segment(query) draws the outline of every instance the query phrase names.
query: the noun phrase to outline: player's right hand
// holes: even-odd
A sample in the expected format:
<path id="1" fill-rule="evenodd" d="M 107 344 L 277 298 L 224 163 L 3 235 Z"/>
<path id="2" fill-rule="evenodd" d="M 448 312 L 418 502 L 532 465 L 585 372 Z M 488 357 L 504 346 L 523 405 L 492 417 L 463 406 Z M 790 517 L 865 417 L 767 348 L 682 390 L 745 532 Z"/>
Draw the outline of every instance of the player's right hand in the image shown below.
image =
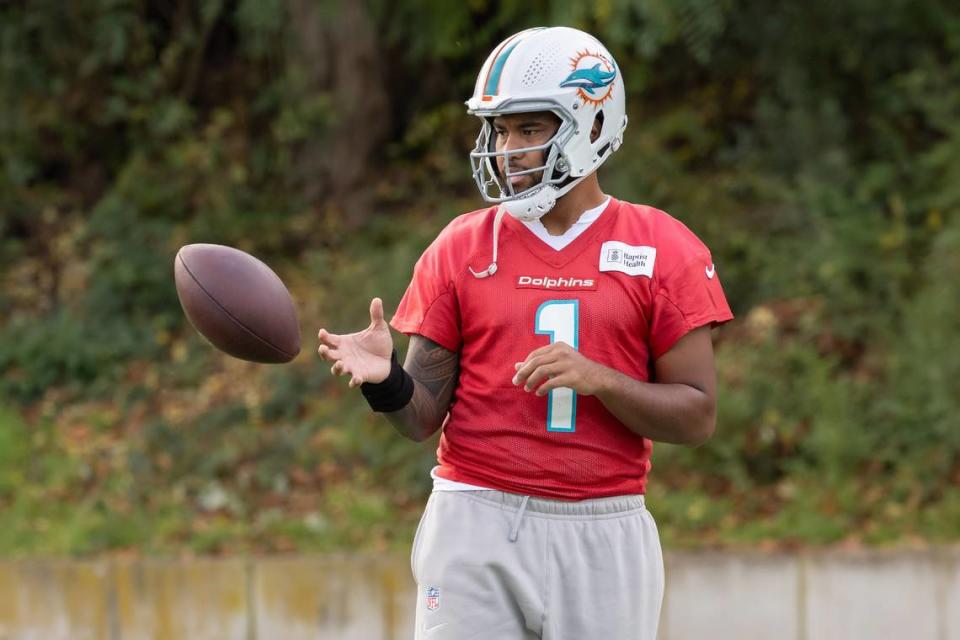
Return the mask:
<path id="1" fill-rule="evenodd" d="M 390 373 L 393 344 L 389 326 L 384 319 L 382 300 L 374 297 L 370 306 L 371 324 L 362 331 L 341 335 L 329 333 L 326 329 L 320 329 L 318 336 L 321 343 L 317 351 L 322 359 L 333 362 L 331 373 L 342 376 L 350 375 L 349 387 L 354 388 L 366 382 L 379 383 L 386 379 Z"/>

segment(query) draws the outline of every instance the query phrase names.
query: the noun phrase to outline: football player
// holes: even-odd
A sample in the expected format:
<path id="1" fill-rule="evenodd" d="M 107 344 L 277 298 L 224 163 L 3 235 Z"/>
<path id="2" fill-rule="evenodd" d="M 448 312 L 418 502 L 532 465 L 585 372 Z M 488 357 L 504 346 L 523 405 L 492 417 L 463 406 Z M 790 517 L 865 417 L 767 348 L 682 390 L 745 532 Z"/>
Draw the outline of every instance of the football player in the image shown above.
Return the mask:
<path id="1" fill-rule="evenodd" d="M 664 586 L 664 570 L 657 528 L 643 500 L 653 441 L 698 445 L 710 438 L 715 426 L 715 373 L 710 328 L 732 318 L 709 250 L 685 225 L 661 210 L 614 199 L 601 190 L 596 170 L 621 146 L 626 126 L 624 79 L 612 55 L 596 38 L 577 30 L 560 27 L 528 29 L 500 42 L 483 65 L 467 108 L 482 124 L 471 158 L 474 180 L 490 206 L 455 218 L 416 263 L 412 280 L 390 324 L 411 338 L 403 366 L 398 362 L 380 298 L 372 301 L 368 328 L 342 336 L 321 329 L 319 353 L 404 435 L 419 442 L 441 430 L 433 489 L 415 538 L 410 561 L 417 586 L 416 639 L 465 640 L 469 638 L 579 640 L 587 638 L 655 640 Z"/>

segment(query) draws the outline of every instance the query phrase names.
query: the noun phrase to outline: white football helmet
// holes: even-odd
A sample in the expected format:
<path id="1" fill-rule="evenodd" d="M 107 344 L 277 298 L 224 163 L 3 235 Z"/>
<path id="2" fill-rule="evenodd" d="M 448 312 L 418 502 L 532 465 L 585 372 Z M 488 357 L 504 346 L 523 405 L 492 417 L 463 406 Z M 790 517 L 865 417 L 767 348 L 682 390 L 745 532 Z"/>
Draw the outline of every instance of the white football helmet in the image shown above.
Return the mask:
<path id="1" fill-rule="evenodd" d="M 624 82 L 618 66 L 606 48 L 592 36 L 571 27 L 530 28 L 506 39 L 493 50 L 480 71 L 473 95 L 467 102 L 468 112 L 481 118 L 482 126 L 475 148 L 470 155 L 474 178 L 483 197 L 487 202 L 497 203 L 514 217 L 529 221 L 538 219 L 552 209 L 556 201 L 597 168 L 621 146 L 626 123 Z M 545 144 L 528 148 L 497 151 L 492 121 L 497 115 L 550 110 L 560 118 L 561 123 L 555 135 Z M 537 151 L 544 151 L 544 165 L 534 168 L 511 172 L 510 157 Z M 511 176 L 542 173 L 540 183 L 518 193 L 512 188 Z M 596 141 L 590 140 L 592 126 L 598 117 L 602 124 Z M 503 157 L 504 169 L 502 176 L 497 163 Z"/>

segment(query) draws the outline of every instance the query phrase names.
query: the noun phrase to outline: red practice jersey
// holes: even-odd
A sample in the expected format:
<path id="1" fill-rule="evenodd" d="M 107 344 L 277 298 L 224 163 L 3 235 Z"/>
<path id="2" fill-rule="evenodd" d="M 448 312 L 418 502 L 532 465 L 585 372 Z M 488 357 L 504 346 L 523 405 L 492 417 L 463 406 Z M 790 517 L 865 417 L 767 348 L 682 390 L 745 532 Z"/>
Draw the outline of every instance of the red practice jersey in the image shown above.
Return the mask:
<path id="1" fill-rule="evenodd" d="M 531 351 L 555 341 L 565 341 L 590 359 L 641 381 L 652 381 L 654 361 L 668 351 L 682 336 L 701 326 L 725 322 L 733 317 L 725 298 L 708 248 L 678 220 L 659 210 L 611 199 L 601 216 L 563 250 L 553 250 L 515 218 L 502 217 L 496 273 L 483 279 L 474 277 L 468 268 L 480 272 L 492 262 L 494 207 L 460 215 L 445 228 L 417 262 L 411 282 L 390 324 L 401 333 L 421 335 L 460 355 L 460 374 L 451 409 L 443 428 L 438 451 L 439 475 L 446 479 L 520 494 L 574 500 L 644 492 L 653 443 L 629 430 L 594 397 L 578 395 L 569 389 L 556 389 L 543 398 L 512 384 L 515 363 L 523 361 Z"/>

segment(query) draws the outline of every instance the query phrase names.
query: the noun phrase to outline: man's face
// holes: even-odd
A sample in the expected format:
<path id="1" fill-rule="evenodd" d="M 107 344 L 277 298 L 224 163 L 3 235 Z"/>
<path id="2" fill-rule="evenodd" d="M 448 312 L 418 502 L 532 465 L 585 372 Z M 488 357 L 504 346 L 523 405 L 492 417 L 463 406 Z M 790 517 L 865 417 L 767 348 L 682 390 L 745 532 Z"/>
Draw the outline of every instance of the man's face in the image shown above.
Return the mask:
<path id="1" fill-rule="evenodd" d="M 554 136 L 560 125 L 560 118 L 551 112 L 540 112 L 509 114 L 494 118 L 493 123 L 495 138 L 495 147 L 498 152 L 533 147 L 545 144 Z M 543 166 L 546 152 L 540 150 L 521 154 L 510 155 L 509 162 L 510 173 Z M 508 178 L 516 194 L 540 183 L 543 171 Z M 505 175 L 505 159 L 501 156 L 497 156 L 497 164 L 501 176 Z"/>

